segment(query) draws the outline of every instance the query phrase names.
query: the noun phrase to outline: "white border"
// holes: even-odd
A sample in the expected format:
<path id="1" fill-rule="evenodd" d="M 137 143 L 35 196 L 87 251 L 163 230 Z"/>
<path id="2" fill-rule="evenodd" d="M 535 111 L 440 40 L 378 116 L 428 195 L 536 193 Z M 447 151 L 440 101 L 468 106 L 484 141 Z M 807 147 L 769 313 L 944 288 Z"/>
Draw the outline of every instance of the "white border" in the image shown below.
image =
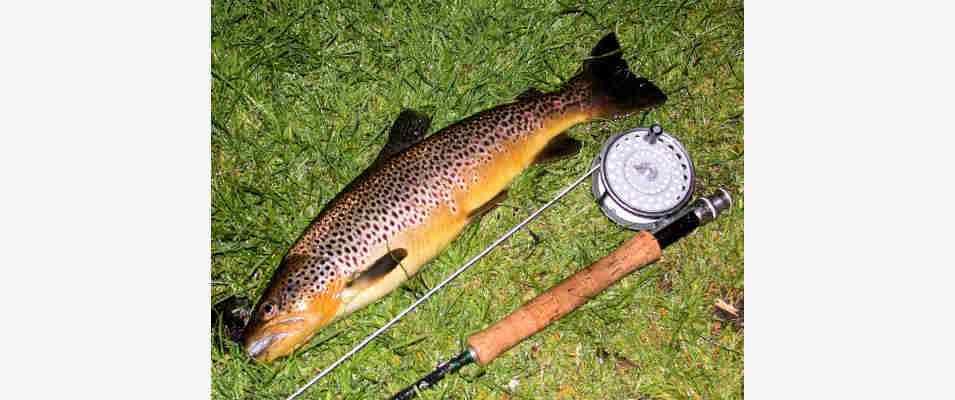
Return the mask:
<path id="1" fill-rule="evenodd" d="M 745 388 L 747 397 L 759 399 L 854 398 L 921 398 L 950 396 L 953 314 L 951 238 L 952 207 L 946 203 L 954 169 L 950 164 L 954 132 L 949 118 L 953 104 L 952 10 L 926 2 L 750 2 L 745 8 L 745 223 L 746 301 Z"/>
<path id="2" fill-rule="evenodd" d="M 0 342 L 5 346 L 3 398 L 93 395 L 99 398 L 202 398 L 209 394 L 209 92 L 209 3 L 187 1 L 178 6 L 120 3 L 20 3 L 0 9 L 3 60 L 0 64 L 0 255 L 3 315 Z M 953 80 L 951 9 L 926 2 L 812 2 L 748 2 L 746 6 L 745 179 L 746 227 L 746 393 L 752 398 L 917 398 L 950 394 L 952 303 L 951 209 L 947 196 L 951 176 Z"/>
<path id="3" fill-rule="evenodd" d="M 0 398 L 208 398 L 210 391 L 209 305 L 210 169 L 210 4 L 200 1 L 177 4 L 113 2 L 10 3 L 0 7 L 0 111 L 0 255 L 0 298 L 3 308 L 0 332 L 5 369 Z"/>

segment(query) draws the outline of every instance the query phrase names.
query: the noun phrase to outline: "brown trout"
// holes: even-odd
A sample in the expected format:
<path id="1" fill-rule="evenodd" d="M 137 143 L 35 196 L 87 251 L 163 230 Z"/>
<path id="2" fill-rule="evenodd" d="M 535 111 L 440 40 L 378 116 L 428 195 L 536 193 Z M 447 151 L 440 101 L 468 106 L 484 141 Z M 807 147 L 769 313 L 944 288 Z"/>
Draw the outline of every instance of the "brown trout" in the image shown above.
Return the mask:
<path id="1" fill-rule="evenodd" d="M 403 112 L 395 123 L 388 142 L 378 159 L 320 212 L 288 251 L 255 308 L 242 336 L 246 352 L 257 361 L 270 361 L 289 354 L 309 340 L 319 329 L 381 298 L 399 286 L 455 239 L 467 224 L 505 190 L 513 179 L 547 151 L 548 144 L 568 140 L 560 134 L 577 124 L 597 118 L 612 118 L 664 104 L 667 96 L 649 80 L 631 74 L 613 32 L 599 41 L 579 72 L 558 90 L 546 94 L 531 88 L 514 101 L 480 112 L 424 138 L 430 120 L 414 112 Z"/>

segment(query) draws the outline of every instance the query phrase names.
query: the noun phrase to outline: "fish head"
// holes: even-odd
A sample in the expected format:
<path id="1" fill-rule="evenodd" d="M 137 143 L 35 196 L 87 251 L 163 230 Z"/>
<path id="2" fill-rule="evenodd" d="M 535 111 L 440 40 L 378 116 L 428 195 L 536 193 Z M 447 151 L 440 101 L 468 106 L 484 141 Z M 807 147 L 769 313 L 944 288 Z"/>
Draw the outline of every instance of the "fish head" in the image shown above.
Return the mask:
<path id="1" fill-rule="evenodd" d="M 256 361 L 268 362 L 290 354 L 309 341 L 315 333 L 332 321 L 341 303 L 339 296 L 341 289 L 340 279 L 334 279 L 327 272 L 315 273 L 318 263 L 305 257 L 290 256 L 285 259 L 256 306 L 243 333 L 243 343 L 246 353 Z"/>

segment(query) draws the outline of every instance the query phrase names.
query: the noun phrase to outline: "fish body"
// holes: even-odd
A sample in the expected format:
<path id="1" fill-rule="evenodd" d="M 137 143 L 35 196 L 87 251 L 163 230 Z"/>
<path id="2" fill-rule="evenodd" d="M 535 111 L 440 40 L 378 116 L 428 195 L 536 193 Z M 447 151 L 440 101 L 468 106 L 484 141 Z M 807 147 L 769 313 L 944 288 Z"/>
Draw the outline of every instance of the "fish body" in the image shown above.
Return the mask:
<path id="1" fill-rule="evenodd" d="M 486 205 L 505 190 L 512 180 L 532 163 L 556 137 L 574 125 L 596 118 L 620 115 L 662 104 L 667 97 L 649 81 L 632 75 L 620 55 L 617 39 L 611 34 L 600 41 L 591 54 L 597 58 L 585 61 L 583 71 L 554 93 L 530 91 L 513 102 L 494 107 L 453 124 L 393 154 L 385 154 L 323 209 L 289 250 L 256 307 L 244 335 L 247 352 L 254 358 L 266 362 L 291 353 L 322 327 L 361 308 L 391 292 L 442 251 Z"/>

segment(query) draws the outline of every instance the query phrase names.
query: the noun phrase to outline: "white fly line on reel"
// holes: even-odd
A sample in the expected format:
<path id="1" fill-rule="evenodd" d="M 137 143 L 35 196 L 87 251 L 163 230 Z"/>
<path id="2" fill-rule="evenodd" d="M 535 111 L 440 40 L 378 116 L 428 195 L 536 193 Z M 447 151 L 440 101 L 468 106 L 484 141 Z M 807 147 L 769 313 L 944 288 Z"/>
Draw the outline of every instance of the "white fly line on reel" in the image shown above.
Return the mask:
<path id="1" fill-rule="evenodd" d="M 694 188 L 694 167 L 687 151 L 677 139 L 667 133 L 657 124 L 647 128 L 636 128 L 616 135 L 607 140 L 592 165 L 599 168 L 593 176 L 592 192 L 603 213 L 617 224 L 633 230 L 652 230 L 666 223 L 682 209 L 690 199 Z"/>

